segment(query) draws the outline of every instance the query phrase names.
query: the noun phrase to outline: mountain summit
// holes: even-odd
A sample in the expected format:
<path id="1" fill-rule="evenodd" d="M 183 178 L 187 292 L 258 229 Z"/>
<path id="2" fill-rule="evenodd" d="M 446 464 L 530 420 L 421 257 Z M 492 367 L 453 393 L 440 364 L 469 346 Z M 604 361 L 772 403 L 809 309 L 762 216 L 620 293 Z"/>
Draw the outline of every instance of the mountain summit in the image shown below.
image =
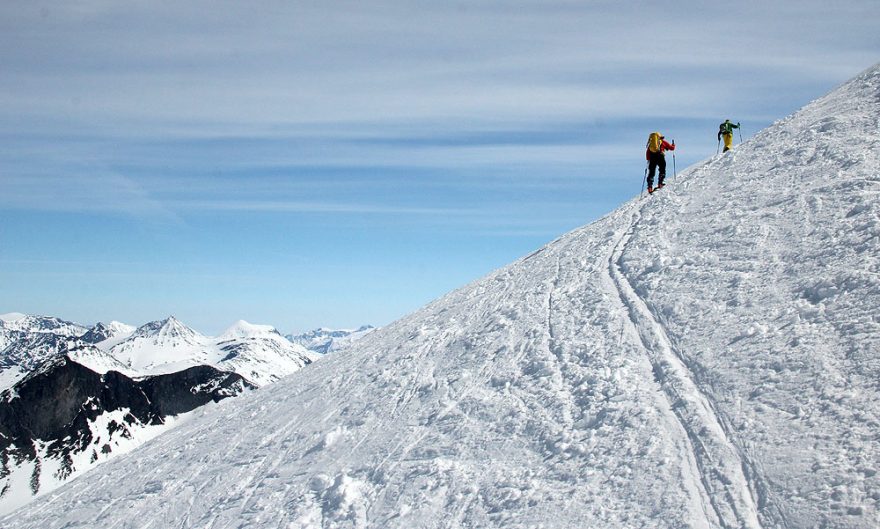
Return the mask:
<path id="1" fill-rule="evenodd" d="M 280 335 L 274 327 L 267 325 L 255 325 L 243 320 L 239 320 L 233 324 L 228 328 L 218 337 L 218 341 L 223 341 L 237 339 L 245 339 L 249 338 L 276 334 Z"/>
<path id="2" fill-rule="evenodd" d="M 209 363 L 211 359 L 210 339 L 191 329 L 172 316 L 166 319 L 147 323 L 138 328 L 125 340 L 112 347 L 111 352 L 118 360 L 137 371 L 152 373 L 169 373 L 193 366 Z"/>
<path id="3" fill-rule="evenodd" d="M 570 528 L 874 528 L 878 526 L 880 381 L 880 274 L 880 137 L 880 68 L 875 67 L 727 153 L 686 170 L 655 196 L 632 200 L 605 218 L 564 236 L 524 258 L 438 300 L 279 383 L 222 404 L 140 450 L 111 462 L 0 521 L 4 527 L 198 527 L 397 528 L 427 527 Z"/>

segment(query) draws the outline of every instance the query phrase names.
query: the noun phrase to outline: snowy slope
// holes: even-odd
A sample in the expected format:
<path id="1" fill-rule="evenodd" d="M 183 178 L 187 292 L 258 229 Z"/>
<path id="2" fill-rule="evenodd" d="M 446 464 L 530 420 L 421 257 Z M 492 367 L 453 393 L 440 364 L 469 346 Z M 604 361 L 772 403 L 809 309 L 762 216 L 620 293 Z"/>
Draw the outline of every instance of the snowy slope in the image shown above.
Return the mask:
<path id="1" fill-rule="evenodd" d="M 6 314 L 0 314 L 0 350 L 1 350 L 8 346 L 16 337 L 15 333 L 16 329 L 12 327 L 17 321 L 26 317 L 26 314 L 16 313 L 8 313 Z"/>
<path id="2" fill-rule="evenodd" d="M 65 337 L 74 337 L 79 336 L 87 331 L 85 327 L 53 317 L 40 316 L 17 313 L 0 314 L 0 367 L 7 367 L 13 364 L 16 360 L 10 360 L 2 351 L 19 340 L 26 338 L 32 338 L 36 335 L 50 334 Z"/>
<path id="3" fill-rule="evenodd" d="M 77 342 L 70 342 L 70 346 L 65 351 L 67 357 L 81 365 L 99 374 L 105 374 L 111 371 L 115 371 L 133 378 L 142 374 L 129 368 L 109 353 L 93 345 Z"/>
<path id="4" fill-rule="evenodd" d="M 363 339 L 286 380 L 217 406 L 133 453 L 110 462 L 0 522 L 3 527 L 180 527 L 411 528 L 415 527 L 678 528 L 878 528 L 880 395 L 880 269 L 880 67 L 876 67 L 726 154 L 683 172 L 656 196 L 631 201 L 613 213 Z"/>

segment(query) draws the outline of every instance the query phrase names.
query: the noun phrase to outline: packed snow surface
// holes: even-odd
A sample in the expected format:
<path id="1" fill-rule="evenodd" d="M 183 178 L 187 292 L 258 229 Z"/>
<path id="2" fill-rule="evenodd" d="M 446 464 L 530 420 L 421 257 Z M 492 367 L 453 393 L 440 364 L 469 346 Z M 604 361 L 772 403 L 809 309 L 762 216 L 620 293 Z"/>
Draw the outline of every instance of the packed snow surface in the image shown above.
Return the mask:
<path id="1" fill-rule="evenodd" d="M 521 260 L 451 294 L 277 384 L 222 403 L 131 454 L 112 461 L 1 521 L 2 527 L 283 528 L 874 528 L 880 526 L 880 416 L 880 159 L 880 70 L 876 67 L 731 151 L 683 172 L 658 194 L 633 200 L 601 220 L 566 235 Z"/>

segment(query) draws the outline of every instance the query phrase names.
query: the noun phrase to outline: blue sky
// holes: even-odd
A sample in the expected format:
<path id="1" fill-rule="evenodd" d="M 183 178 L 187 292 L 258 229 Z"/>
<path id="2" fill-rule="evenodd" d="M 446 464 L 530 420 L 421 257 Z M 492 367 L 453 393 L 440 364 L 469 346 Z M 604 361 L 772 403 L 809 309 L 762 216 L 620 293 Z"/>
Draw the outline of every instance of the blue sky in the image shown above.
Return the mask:
<path id="1" fill-rule="evenodd" d="M 136 325 L 172 314 L 202 332 L 215 334 L 237 319 L 273 325 L 283 331 L 385 324 L 609 211 L 639 192 L 644 168 L 643 148 L 648 131 L 659 130 L 677 141 L 678 169 L 715 154 L 717 123 L 727 117 L 742 122 L 746 138 L 838 85 L 880 59 L 878 2 L 615 2 L 489 1 L 467 2 L 204 2 L 29 2 L 10 0 L 0 4 L 0 311 L 50 314 L 85 323 L 115 319 Z"/>

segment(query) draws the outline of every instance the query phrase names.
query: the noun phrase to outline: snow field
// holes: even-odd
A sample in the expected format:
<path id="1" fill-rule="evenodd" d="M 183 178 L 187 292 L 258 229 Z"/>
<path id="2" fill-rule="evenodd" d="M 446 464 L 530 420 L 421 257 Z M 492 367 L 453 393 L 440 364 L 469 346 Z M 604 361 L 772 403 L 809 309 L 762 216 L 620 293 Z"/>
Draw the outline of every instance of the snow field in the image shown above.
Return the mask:
<path id="1" fill-rule="evenodd" d="M 739 147 L 684 176 L 684 189 L 699 189 L 702 193 L 669 193 L 644 210 L 629 246 L 628 272 L 637 291 L 669 334 L 698 383 L 706 392 L 742 455 L 766 525 L 789 527 L 873 527 L 880 523 L 877 508 L 878 417 L 876 380 L 880 380 L 880 278 L 878 266 L 880 172 L 877 95 L 880 89 L 876 69 Z M 663 226 L 659 233 L 649 231 L 649 226 Z"/>

